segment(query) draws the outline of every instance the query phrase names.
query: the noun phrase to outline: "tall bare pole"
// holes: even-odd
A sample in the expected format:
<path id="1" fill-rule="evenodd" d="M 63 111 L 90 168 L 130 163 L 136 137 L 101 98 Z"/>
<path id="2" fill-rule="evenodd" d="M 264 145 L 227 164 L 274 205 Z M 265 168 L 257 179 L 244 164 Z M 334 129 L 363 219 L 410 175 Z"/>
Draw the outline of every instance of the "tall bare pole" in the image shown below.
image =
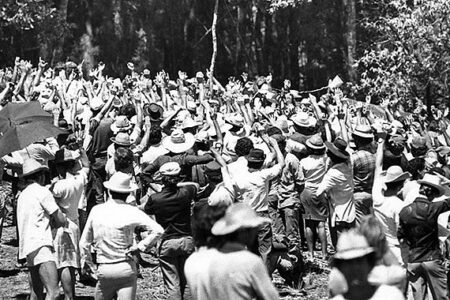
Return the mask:
<path id="1" fill-rule="evenodd" d="M 217 53 L 217 47 L 216 26 L 217 22 L 218 8 L 219 0 L 215 0 L 214 12 L 212 26 L 211 28 L 212 34 L 213 51 L 211 59 L 210 70 L 210 91 L 212 97 L 212 95 L 214 82 L 214 70 Z"/>

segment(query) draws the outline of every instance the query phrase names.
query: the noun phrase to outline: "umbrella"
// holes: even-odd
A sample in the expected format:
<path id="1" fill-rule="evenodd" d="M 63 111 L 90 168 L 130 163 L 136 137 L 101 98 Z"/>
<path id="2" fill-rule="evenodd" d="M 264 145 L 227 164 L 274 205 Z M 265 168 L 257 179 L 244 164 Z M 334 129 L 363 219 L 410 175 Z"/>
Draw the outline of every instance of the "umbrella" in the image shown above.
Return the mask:
<path id="1" fill-rule="evenodd" d="M 0 157 L 1 157 L 14 151 L 22 149 L 31 144 L 46 138 L 58 135 L 67 132 L 53 125 L 53 117 L 42 109 L 39 102 L 28 102 L 26 103 L 8 103 L 0 112 Z"/>

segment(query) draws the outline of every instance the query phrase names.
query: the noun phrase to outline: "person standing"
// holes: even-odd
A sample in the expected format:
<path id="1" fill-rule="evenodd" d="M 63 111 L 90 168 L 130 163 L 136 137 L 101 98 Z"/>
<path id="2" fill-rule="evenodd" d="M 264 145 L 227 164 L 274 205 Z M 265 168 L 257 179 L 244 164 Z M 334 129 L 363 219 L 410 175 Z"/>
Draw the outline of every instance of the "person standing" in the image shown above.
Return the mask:
<path id="1" fill-rule="evenodd" d="M 373 201 L 371 193 L 374 178 L 375 162 L 375 156 L 372 149 L 372 144 L 374 136 L 369 125 L 358 125 L 352 134 L 357 150 L 351 154 L 350 158 L 353 166 L 354 184 L 354 198 L 356 217 L 356 223 L 359 224 L 362 216 L 371 214 L 373 210 Z"/>
<path id="2" fill-rule="evenodd" d="M 131 175 L 116 171 L 104 185 L 109 193 L 109 198 L 106 202 L 93 207 L 80 240 L 81 262 L 83 273 L 95 273 L 98 278 L 95 293 L 95 299 L 113 299 L 117 293 L 118 299 L 135 299 L 137 286 L 137 277 L 136 264 L 132 254 L 145 251 L 155 245 L 163 231 L 162 227 L 139 209 L 126 203 L 126 200 L 130 193 L 136 190 L 137 186 L 131 183 Z M 136 245 L 133 233 L 138 229 L 149 234 Z M 95 271 L 91 254 L 92 246 L 96 251 L 96 259 L 98 266 Z"/>
<path id="3" fill-rule="evenodd" d="M 258 227 L 266 223 L 270 223 L 270 219 L 259 217 L 251 207 L 242 203 L 231 204 L 226 211 L 224 216 L 214 223 L 210 231 L 216 238 L 215 247 L 207 252 L 196 253 L 188 259 L 185 270 L 187 279 L 192 285 L 193 299 L 215 299 L 222 300 L 231 299 L 235 300 L 244 299 L 278 299 L 279 296 L 271 280 L 264 264 L 258 256 L 247 250 L 257 238 Z M 200 263 L 202 267 L 201 272 L 198 267 Z"/>
<path id="4" fill-rule="evenodd" d="M 55 252 L 56 264 L 66 300 L 75 298 L 75 270 L 80 268 L 79 238 L 80 237 L 78 207 L 81 199 L 84 195 L 84 187 L 87 182 L 87 177 L 89 170 L 89 164 L 87 156 L 83 149 L 81 151 L 81 159 L 82 167 L 80 167 L 80 162 L 78 159 L 77 154 L 67 149 L 60 149 L 55 156 L 55 163 L 58 174 L 58 179 L 49 187 L 55 199 L 57 204 L 67 217 L 68 223 L 67 228 L 59 228 L 53 231 L 54 237 L 53 241 Z"/>
<path id="5" fill-rule="evenodd" d="M 316 190 L 316 196 L 319 197 L 326 193 L 328 197 L 330 205 L 330 233 L 333 246 L 336 246 L 338 238 L 342 232 L 351 228 L 355 227 L 355 220 L 356 216 L 353 195 L 354 188 L 353 175 L 353 170 L 349 159 L 350 155 L 346 150 L 347 144 L 343 139 L 337 138 L 333 143 L 325 142 L 327 149 L 327 154 L 331 162 L 331 166 Z"/>
<path id="6" fill-rule="evenodd" d="M 29 272 L 31 291 L 30 299 L 44 299 L 44 288 L 46 289 L 46 300 L 56 299 L 59 294 L 58 281 L 58 273 L 55 261 L 51 226 L 56 227 L 67 226 L 67 219 L 58 207 L 52 194 L 44 185 L 46 174 L 48 167 L 44 161 L 31 158 L 24 160 L 22 176 L 25 182 L 26 186 L 18 198 L 17 203 L 17 215 L 19 238 L 19 259 L 26 259 Z"/>
<path id="7" fill-rule="evenodd" d="M 140 206 L 147 214 L 155 216 L 157 222 L 163 226 L 164 232 L 161 243 L 158 250 L 160 266 L 163 276 L 165 290 L 169 299 L 190 299 L 190 292 L 183 272 L 185 261 L 194 250 L 194 245 L 192 237 L 190 213 L 191 213 L 191 206 L 197 194 L 199 187 L 197 183 L 189 182 L 185 182 L 181 183 L 181 166 L 176 162 L 167 162 L 160 167 L 159 172 L 161 174 L 163 186 L 162 190 L 149 196 L 147 201 Z"/>
<path id="8" fill-rule="evenodd" d="M 401 210 L 400 215 L 400 223 L 397 236 L 401 245 L 409 246 L 407 265 L 407 278 L 412 288 L 414 299 L 425 299 L 428 285 L 434 300 L 448 299 L 447 282 L 447 277 L 439 244 L 437 219 L 440 213 L 450 210 L 450 200 L 448 197 L 445 201 L 433 202 L 434 199 L 443 195 L 445 191 L 441 184 L 438 176 L 427 173 L 422 180 L 417 181 L 420 185 L 419 194 L 413 202 Z"/>

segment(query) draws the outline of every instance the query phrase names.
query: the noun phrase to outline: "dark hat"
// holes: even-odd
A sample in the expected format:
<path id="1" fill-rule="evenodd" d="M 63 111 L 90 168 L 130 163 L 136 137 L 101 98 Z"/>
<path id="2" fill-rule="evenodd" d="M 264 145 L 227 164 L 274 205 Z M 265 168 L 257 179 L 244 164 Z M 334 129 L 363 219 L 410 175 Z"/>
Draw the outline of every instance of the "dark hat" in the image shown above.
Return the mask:
<path id="1" fill-rule="evenodd" d="M 339 138 L 338 138 L 332 143 L 328 142 L 325 142 L 325 144 L 329 151 L 335 155 L 340 158 L 347 159 L 349 158 L 349 154 L 346 150 L 347 146 L 347 144 L 343 139 Z"/>
<path id="2" fill-rule="evenodd" d="M 264 161 L 266 156 L 265 155 L 263 150 L 259 149 L 252 149 L 247 156 L 247 160 L 250 162 L 262 162 Z"/>
<path id="3" fill-rule="evenodd" d="M 151 103 L 149 104 L 145 104 L 143 108 L 144 114 L 147 116 L 149 116 L 151 121 L 156 121 L 160 120 L 163 114 L 163 108 L 159 105 L 155 103 Z"/>
<path id="4" fill-rule="evenodd" d="M 215 161 L 211 161 L 205 165 L 205 173 L 210 176 L 214 176 L 221 175 L 221 165 Z"/>
<path id="5" fill-rule="evenodd" d="M 276 140 L 278 144 L 282 143 L 286 141 L 286 137 L 284 135 L 280 134 L 274 134 L 269 137 L 271 137 Z"/>

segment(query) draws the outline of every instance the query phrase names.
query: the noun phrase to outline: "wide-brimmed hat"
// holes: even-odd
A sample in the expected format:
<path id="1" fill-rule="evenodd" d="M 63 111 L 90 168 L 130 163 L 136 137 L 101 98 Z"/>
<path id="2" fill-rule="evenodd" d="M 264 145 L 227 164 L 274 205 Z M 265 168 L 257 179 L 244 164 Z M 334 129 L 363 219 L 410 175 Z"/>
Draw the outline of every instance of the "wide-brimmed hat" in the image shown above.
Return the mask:
<path id="1" fill-rule="evenodd" d="M 254 148 L 256 149 L 251 149 L 249 153 L 246 157 L 248 162 L 262 162 L 264 161 L 266 157 L 263 150 Z"/>
<path id="2" fill-rule="evenodd" d="M 118 132 L 125 131 L 129 131 L 127 130 L 131 129 L 132 125 L 126 116 L 122 115 L 118 116 L 117 116 L 115 120 L 111 125 L 111 130 L 116 133 Z"/>
<path id="3" fill-rule="evenodd" d="M 103 182 L 104 187 L 111 191 L 113 191 L 119 193 L 130 193 L 138 189 L 137 185 L 131 181 L 131 175 L 121 172 L 115 172 L 108 181 Z"/>
<path id="4" fill-rule="evenodd" d="M 317 134 L 312 136 L 308 139 L 307 139 L 305 143 L 307 147 L 318 150 L 326 148 L 325 147 L 325 145 L 321 136 Z"/>
<path id="5" fill-rule="evenodd" d="M 131 145 L 132 144 L 131 139 L 129 134 L 125 132 L 119 132 L 116 136 L 111 138 L 110 140 L 115 144 L 120 145 L 118 146 L 123 146 L 127 147 Z"/>
<path id="6" fill-rule="evenodd" d="M 211 230 L 212 234 L 217 236 L 226 235 L 234 232 L 240 229 L 247 228 L 256 228 L 265 223 L 271 223 L 271 219 L 259 217 L 253 209 L 249 206 L 245 204 L 241 203 L 236 203 L 228 207 L 224 216 L 215 223 Z"/>
<path id="7" fill-rule="evenodd" d="M 42 170 L 48 170 L 48 166 L 44 160 L 37 160 L 33 158 L 28 158 L 24 160 L 22 167 L 22 172 L 21 177 L 30 175 Z"/>
<path id="8" fill-rule="evenodd" d="M 187 109 L 193 111 L 195 111 L 197 108 L 197 106 L 195 102 L 193 101 L 187 101 L 186 106 Z"/>
<path id="9" fill-rule="evenodd" d="M 403 172 L 403 170 L 400 166 L 396 165 L 393 165 L 387 169 L 385 176 L 385 183 L 389 183 L 400 182 L 410 178 L 410 174 L 407 172 Z"/>
<path id="10" fill-rule="evenodd" d="M 155 103 L 151 103 L 149 104 L 145 104 L 143 108 L 144 114 L 147 116 L 149 116 L 151 121 L 156 121 L 160 120 L 163 115 L 164 109 L 163 111 L 163 107 Z"/>
<path id="11" fill-rule="evenodd" d="M 361 124 L 363 125 L 361 125 L 356 126 L 356 127 L 352 134 L 359 137 L 364 138 L 369 138 L 367 139 L 374 138 L 374 136 L 371 127 L 368 125 Z"/>
<path id="12" fill-rule="evenodd" d="M 99 110 L 103 107 L 105 103 L 103 101 L 100 97 L 96 96 L 97 97 L 93 97 L 90 102 L 90 108 L 95 111 Z"/>
<path id="13" fill-rule="evenodd" d="M 338 138 L 332 143 L 326 141 L 325 144 L 328 150 L 335 155 L 340 158 L 346 159 L 349 158 L 350 155 L 349 154 L 346 150 L 347 146 L 347 144 L 343 139 L 339 138 Z"/>
<path id="14" fill-rule="evenodd" d="M 292 116 L 291 119 L 295 125 L 302 127 L 313 127 L 317 124 L 316 123 L 315 119 L 304 112 L 300 112 Z"/>
<path id="15" fill-rule="evenodd" d="M 162 142 L 163 147 L 173 153 L 181 153 L 185 152 L 190 149 L 194 145 L 195 141 L 195 136 L 190 133 L 183 133 L 183 131 L 179 129 L 175 129 L 171 134 L 170 136 L 164 138 Z"/>
<path id="16" fill-rule="evenodd" d="M 225 133 L 226 132 L 232 128 L 232 125 L 230 124 L 224 123 L 226 124 L 221 125 L 220 128 L 221 133 Z M 211 136 L 216 136 L 217 134 L 216 130 L 214 126 L 210 126 L 210 127 L 207 131 L 208 136 L 213 137 Z"/>
<path id="17" fill-rule="evenodd" d="M 54 161 L 56 164 L 70 161 L 74 161 L 78 159 L 80 156 L 78 152 L 69 150 L 66 148 L 62 148 L 64 149 L 61 149 L 56 152 Z"/>
<path id="18" fill-rule="evenodd" d="M 445 190 L 443 186 L 442 185 L 441 180 L 437 175 L 429 174 L 431 173 L 426 173 L 422 179 L 417 181 L 418 183 L 422 185 L 426 185 L 434 188 L 438 190 L 440 196 L 444 194 L 445 192 Z"/>
<path id="19" fill-rule="evenodd" d="M 243 117 L 239 114 L 232 114 L 225 117 L 225 122 L 226 122 L 236 127 L 244 127 L 244 121 Z"/>
<path id="20" fill-rule="evenodd" d="M 181 125 L 181 128 L 184 129 L 190 128 L 197 127 L 201 125 L 201 123 L 195 121 L 190 117 L 186 117 L 183 121 Z"/>
<path id="21" fill-rule="evenodd" d="M 176 162 L 167 162 L 160 167 L 159 171 L 161 175 L 168 176 L 176 176 L 180 174 L 181 170 L 181 169 L 180 165 Z"/>
<path id="22" fill-rule="evenodd" d="M 337 243 L 336 248 L 336 254 L 334 255 L 334 259 L 345 260 L 349 260 L 358 258 L 363 257 L 369 254 L 374 252 L 374 249 L 371 247 L 369 245 L 366 238 L 354 229 L 350 230 L 342 233 Z"/>

